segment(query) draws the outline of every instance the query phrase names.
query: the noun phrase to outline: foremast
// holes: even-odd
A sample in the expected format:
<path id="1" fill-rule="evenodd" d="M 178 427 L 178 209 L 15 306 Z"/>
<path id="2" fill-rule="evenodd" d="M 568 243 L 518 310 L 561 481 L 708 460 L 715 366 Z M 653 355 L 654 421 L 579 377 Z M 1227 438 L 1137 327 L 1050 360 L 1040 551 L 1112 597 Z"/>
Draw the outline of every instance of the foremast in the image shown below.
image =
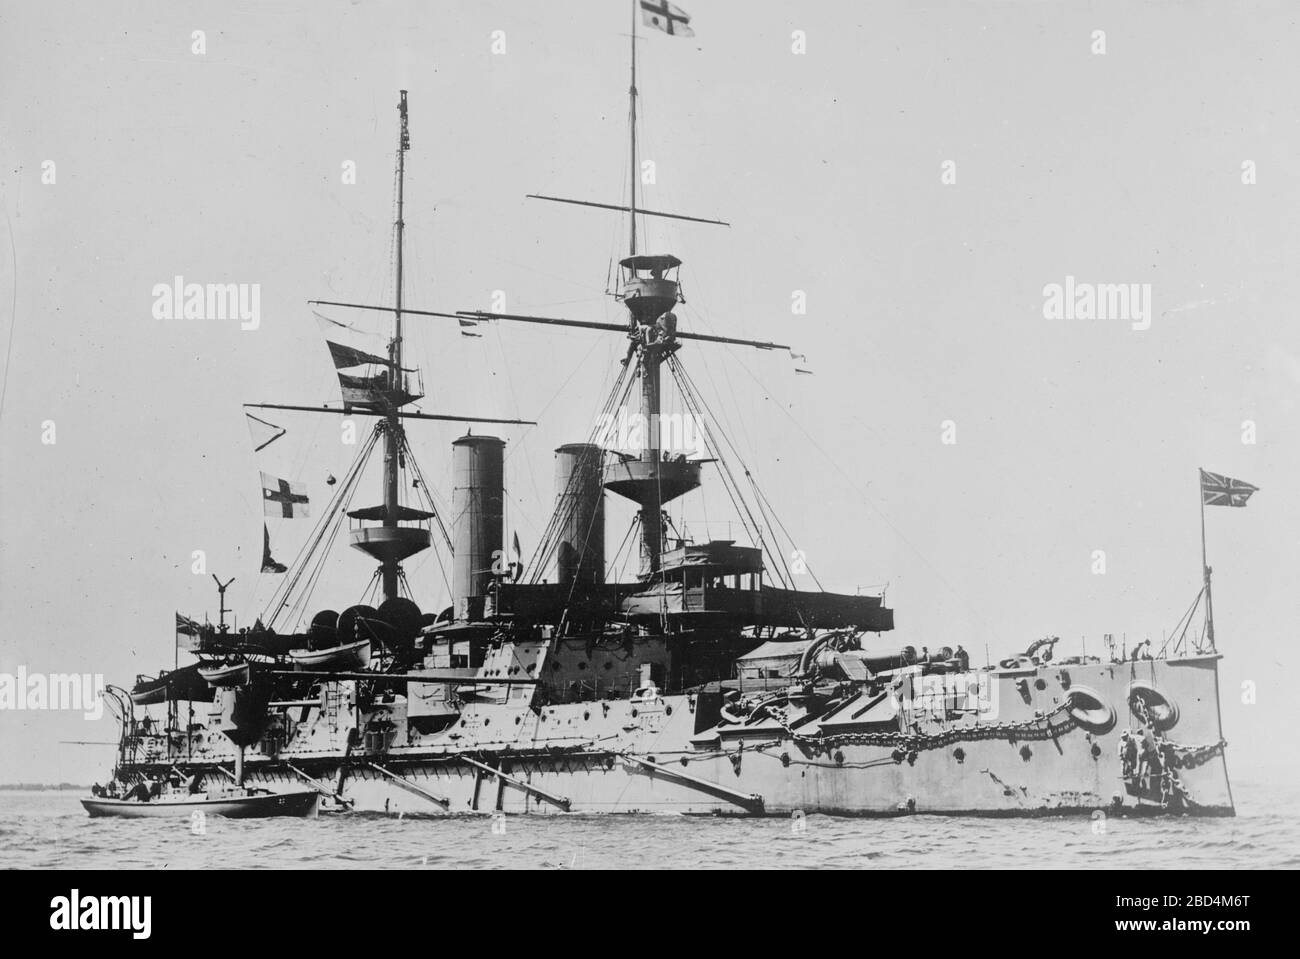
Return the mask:
<path id="1" fill-rule="evenodd" d="M 404 381 L 402 318 L 403 311 L 404 203 L 405 154 L 410 147 L 406 90 L 401 90 L 399 106 L 400 125 L 397 158 L 397 206 L 395 224 L 395 305 L 393 309 L 393 334 L 389 344 L 388 389 L 382 392 L 380 410 L 382 419 L 378 427 L 383 432 L 383 505 L 378 509 L 354 511 L 353 518 L 381 516 L 381 525 L 352 530 L 351 545 L 378 559 L 382 593 L 385 602 L 398 598 L 402 560 L 431 546 L 431 535 L 426 526 L 401 526 L 402 519 L 423 520 L 425 511 L 406 510 L 400 502 L 401 476 L 407 446 L 400 409 L 418 398 L 409 392 Z"/>
<path id="2" fill-rule="evenodd" d="M 390 347 L 390 382 L 397 383 L 403 369 L 402 356 L 403 260 L 404 252 L 404 156 L 409 147 L 407 90 L 401 90 L 399 103 L 400 125 L 397 194 L 394 332 Z M 393 404 L 388 411 L 384 444 L 384 528 L 393 529 L 398 526 L 400 456 L 404 440 L 403 429 L 396 414 L 397 405 Z M 381 562 L 382 589 L 386 601 L 397 596 L 399 560 L 396 556 L 388 555 Z"/>
<path id="3" fill-rule="evenodd" d="M 360 473 L 383 438 L 383 493 L 380 505 L 346 511 L 346 516 L 358 524 L 349 531 L 349 544 L 379 561 L 374 579 L 380 581 L 384 605 L 394 605 L 409 613 L 414 604 L 400 594 L 404 581 L 401 562 L 408 557 L 429 548 L 432 543 L 431 523 L 436 522 L 450 551 L 451 543 L 406 437 L 402 422 L 409 420 L 534 425 L 534 421 L 428 413 L 405 408 L 424 397 L 418 371 L 403 366 L 403 317 L 409 315 L 448 315 L 406 308 L 404 297 L 404 190 L 405 156 L 410 147 L 406 90 L 401 90 L 398 106 L 400 121 L 397 161 L 397 206 L 395 222 L 395 299 L 393 305 L 316 300 L 308 301 L 310 306 L 392 313 L 393 325 L 386 356 L 353 346 L 328 341 L 342 388 L 342 406 L 248 402 L 247 407 L 369 417 L 378 420 L 303 554 L 266 609 L 268 626 L 292 603 L 301 609 L 316 579 L 305 575 L 323 543 L 328 551 L 338 527 L 327 524 L 350 504 Z M 422 507 L 402 504 L 403 474 L 409 467 L 414 477 L 415 499 Z"/>

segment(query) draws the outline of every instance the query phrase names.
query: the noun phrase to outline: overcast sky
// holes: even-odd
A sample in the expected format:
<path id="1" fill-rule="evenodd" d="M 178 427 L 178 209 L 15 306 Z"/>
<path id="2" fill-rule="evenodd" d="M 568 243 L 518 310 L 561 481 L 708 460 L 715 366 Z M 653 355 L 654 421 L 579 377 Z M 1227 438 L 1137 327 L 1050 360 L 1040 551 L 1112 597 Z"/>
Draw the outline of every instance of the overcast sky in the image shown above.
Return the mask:
<path id="1" fill-rule="evenodd" d="M 1300 573 L 1300 330 L 1294 314 L 1300 29 L 1289 4 L 818 3 L 685 1 L 697 37 L 645 36 L 640 44 L 648 207 L 731 221 L 730 228 L 651 222 L 648 245 L 684 259 L 681 329 L 788 342 L 808 358 L 690 343 L 680 355 L 827 589 L 888 588 L 899 641 L 1004 657 L 1049 634 L 1065 637 L 1059 653 L 1100 652 L 1103 633 L 1160 643 L 1200 589 L 1199 465 L 1261 486 L 1248 508 L 1207 514 L 1229 767 L 1235 778 L 1297 768 L 1291 720 Z M 0 3 L 0 317 L 9 352 L 0 427 L 0 672 L 95 672 L 123 685 L 172 661 L 172 612 L 217 615 L 211 577 L 190 572 L 195 549 L 224 580 L 241 623 L 252 622 L 276 583 L 260 574 L 260 468 L 305 482 L 316 505 L 351 458 L 335 418 L 286 413 L 275 468 L 252 454 L 241 403 L 337 401 L 332 370 L 308 298 L 392 302 L 390 242 L 397 90 L 410 90 L 407 304 L 431 310 L 490 309 L 499 289 L 509 311 L 618 322 L 622 308 L 602 293 L 627 237 L 619 215 L 525 200 L 533 192 L 615 203 L 626 195 L 628 4 L 613 2 Z M 537 428 L 506 428 L 509 525 L 531 554 L 552 503 L 553 448 L 585 437 L 626 344 L 607 333 L 500 326 L 463 338 L 453 320 L 411 320 L 407 356 L 425 371 L 424 411 L 539 419 Z M 112 749 L 60 745 L 60 740 L 112 740 L 115 729 L 66 714 L 0 713 L 0 781 L 103 778 Z M 261 322 L 154 319 L 152 288 L 180 274 L 189 282 L 260 284 Z M 1151 284 L 1152 321 L 1044 319 L 1044 286 L 1077 282 Z M 698 536 L 725 536 L 733 513 L 711 469 L 710 490 L 673 504 L 673 518 Z M 339 609 L 358 601 L 372 564 L 342 547 L 315 605 Z M 451 423 L 409 426 L 425 474 L 449 498 Z M 418 600 L 435 611 L 448 599 L 431 552 L 407 564 Z M 608 553 L 622 542 L 631 512 L 611 503 Z M 1242 704 L 1242 683 L 1257 683 L 1257 705 Z M 357 505 L 380 500 L 373 476 Z"/>

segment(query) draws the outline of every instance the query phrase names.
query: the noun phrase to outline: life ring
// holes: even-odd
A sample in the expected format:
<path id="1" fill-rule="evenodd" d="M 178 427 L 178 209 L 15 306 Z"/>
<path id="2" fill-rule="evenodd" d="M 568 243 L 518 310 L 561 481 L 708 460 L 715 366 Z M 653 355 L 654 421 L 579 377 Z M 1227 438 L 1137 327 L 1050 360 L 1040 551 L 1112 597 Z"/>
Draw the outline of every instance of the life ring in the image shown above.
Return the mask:
<path id="1" fill-rule="evenodd" d="M 1139 680 L 1131 682 L 1128 689 L 1128 699 L 1130 710 L 1140 718 L 1145 711 L 1155 729 L 1162 732 L 1174 727 L 1180 719 L 1180 712 L 1177 702 L 1166 693 L 1159 690 L 1151 683 Z M 1139 708 L 1139 703 L 1145 708 Z"/>
<path id="2" fill-rule="evenodd" d="M 1098 691 L 1086 686 L 1074 686 L 1066 693 L 1066 711 L 1078 725 L 1091 732 L 1104 733 L 1113 728 L 1116 722 L 1116 710 Z"/>

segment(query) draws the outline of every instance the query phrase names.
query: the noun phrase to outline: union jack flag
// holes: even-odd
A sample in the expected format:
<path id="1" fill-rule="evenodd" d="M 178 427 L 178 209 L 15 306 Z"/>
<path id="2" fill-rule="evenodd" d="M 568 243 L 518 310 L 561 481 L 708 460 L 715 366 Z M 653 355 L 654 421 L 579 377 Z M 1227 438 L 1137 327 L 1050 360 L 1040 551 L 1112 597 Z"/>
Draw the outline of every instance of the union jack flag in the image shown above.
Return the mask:
<path id="1" fill-rule="evenodd" d="M 1203 501 L 1204 505 L 1239 507 L 1245 507 L 1250 496 L 1259 488 L 1243 481 L 1206 471 L 1202 469 L 1200 473 Z"/>

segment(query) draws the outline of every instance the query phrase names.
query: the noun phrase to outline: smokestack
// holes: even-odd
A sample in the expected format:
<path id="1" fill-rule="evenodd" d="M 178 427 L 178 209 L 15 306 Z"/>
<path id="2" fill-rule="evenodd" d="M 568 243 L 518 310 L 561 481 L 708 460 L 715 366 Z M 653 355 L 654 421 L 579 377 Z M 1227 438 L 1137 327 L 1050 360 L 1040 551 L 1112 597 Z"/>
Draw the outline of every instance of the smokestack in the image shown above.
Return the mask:
<path id="1" fill-rule="evenodd" d="M 566 444 L 556 450 L 556 512 L 562 522 L 557 552 L 557 582 L 564 586 L 576 582 L 587 585 L 604 583 L 604 511 L 602 461 L 603 449 L 595 444 Z"/>
<path id="2" fill-rule="evenodd" d="M 503 562 L 503 460 L 504 442 L 497 437 L 467 435 L 453 442 L 452 542 L 454 551 L 452 577 L 453 610 L 456 620 L 482 619 L 484 602 L 495 562 Z"/>

